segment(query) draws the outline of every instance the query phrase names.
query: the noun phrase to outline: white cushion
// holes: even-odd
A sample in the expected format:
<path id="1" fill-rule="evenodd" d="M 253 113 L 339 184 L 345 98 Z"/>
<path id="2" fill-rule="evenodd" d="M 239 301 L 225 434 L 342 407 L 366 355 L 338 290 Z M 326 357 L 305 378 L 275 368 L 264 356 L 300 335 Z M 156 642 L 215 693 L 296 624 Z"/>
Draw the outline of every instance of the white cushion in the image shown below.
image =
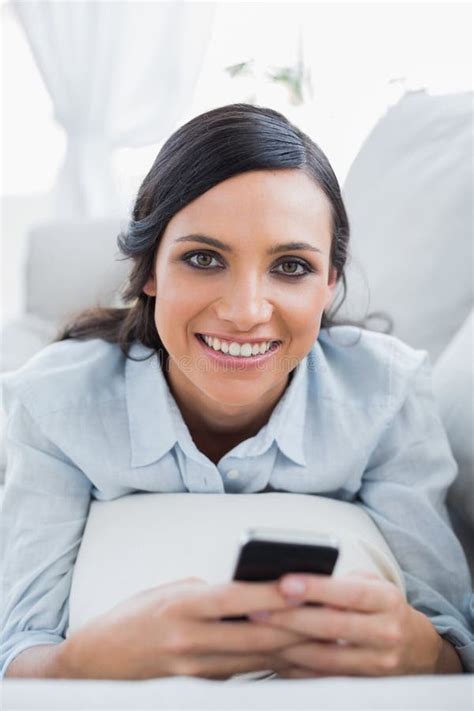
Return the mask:
<path id="1" fill-rule="evenodd" d="M 257 494 L 135 494 L 109 502 L 93 501 L 74 570 L 70 598 L 69 633 L 90 619 L 106 611 L 119 602 L 141 590 L 190 576 L 198 576 L 212 583 L 225 582 L 231 579 L 236 559 L 240 534 L 248 527 L 264 526 L 331 533 L 341 540 L 341 553 L 334 572 L 338 575 L 354 570 L 373 572 L 393 582 L 404 592 L 403 576 L 396 561 L 381 534 L 369 516 L 355 505 L 318 496 L 278 492 Z"/>
<path id="2" fill-rule="evenodd" d="M 464 546 L 474 579 L 474 398 L 474 379 L 473 375 L 474 353 L 474 309 L 455 337 L 437 361 L 433 370 L 433 382 L 443 421 L 458 468 L 458 475 L 450 489 L 448 496 L 448 504 L 453 524 Z"/>
<path id="3" fill-rule="evenodd" d="M 26 284 L 27 288 L 26 311 L 50 320 L 68 318 L 71 314 L 96 305 L 108 306 L 114 302 L 117 290 L 122 286 L 130 269 L 130 264 L 118 251 L 117 236 L 126 223 L 118 219 L 105 219 L 70 222 L 62 221 L 42 224 L 31 230 L 28 239 Z"/>
<path id="4" fill-rule="evenodd" d="M 472 277 L 472 245 L 473 223 L 472 198 L 473 172 L 472 150 L 473 130 L 473 92 L 433 97 L 422 90 L 408 93 L 381 118 L 362 146 L 349 171 L 343 191 L 352 231 L 351 246 L 355 261 L 348 269 L 348 303 L 340 312 L 358 317 L 367 311 L 387 311 L 394 318 L 394 334 L 414 347 L 428 350 L 433 362 L 450 341 L 471 310 L 474 293 L 474 281 Z M 369 296 L 360 270 L 368 280 Z"/>
<path id="5" fill-rule="evenodd" d="M 407 710 L 428 711 L 472 711 L 472 677 L 467 674 L 414 675 L 376 678 L 355 676 L 300 679 L 277 679 L 270 682 L 248 683 L 233 679 L 224 681 L 182 676 L 133 681 L 49 679 L 18 679 L 7 678 L 2 681 L 2 698 L 5 709 L 45 711 L 104 710 L 154 711 L 161 709 L 168 711 L 234 711 L 238 710 L 277 711 L 320 709 L 327 711 Z"/>

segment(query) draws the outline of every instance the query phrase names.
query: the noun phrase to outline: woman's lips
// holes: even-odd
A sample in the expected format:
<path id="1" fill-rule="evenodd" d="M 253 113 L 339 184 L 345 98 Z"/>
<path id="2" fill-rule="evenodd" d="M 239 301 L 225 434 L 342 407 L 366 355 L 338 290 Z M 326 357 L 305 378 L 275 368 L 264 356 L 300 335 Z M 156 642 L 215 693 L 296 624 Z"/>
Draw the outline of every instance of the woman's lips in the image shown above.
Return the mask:
<path id="1" fill-rule="evenodd" d="M 234 356 L 218 351 L 207 345 L 200 334 L 195 334 L 197 340 L 206 355 L 218 364 L 226 364 L 236 366 L 240 369 L 252 368 L 253 367 L 261 364 L 273 357 L 276 351 L 278 351 L 281 345 L 281 342 L 275 342 L 268 351 L 263 354 L 252 355 L 247 357 L 243 356 Z"/>

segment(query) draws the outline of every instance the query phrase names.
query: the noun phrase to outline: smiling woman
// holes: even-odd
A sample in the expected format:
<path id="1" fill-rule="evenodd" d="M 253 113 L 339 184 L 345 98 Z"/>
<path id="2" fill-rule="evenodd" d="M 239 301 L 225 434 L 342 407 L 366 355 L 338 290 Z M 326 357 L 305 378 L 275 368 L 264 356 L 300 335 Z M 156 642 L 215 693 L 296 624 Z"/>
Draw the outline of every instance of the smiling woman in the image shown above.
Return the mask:
<path id="1" fill-rule="evenodd" d="M 272 273 L 295 279 L 296 274 L 283 268 L 300 263 L 300 270 L 317 271 L 322 265 L 316 258 L 317 242 L 326 243 L 326 278 L 330 265 L 343 287 L 343 300 L 346 294 L 345 267 L 349 234 L 349 224 L 336 177 L 325 155 L 315 143 L 282 115 L 274 110 L 245 104 L 235 104 L 212 110 L 193 119 L 176 131 L 165 143 L 140 188 L 128 229 L 118 240 L 122 252 L 134 262 L 124 299 L 135 303 L 131 309 L 87 313 L 63 330 L 62 338 L 95 333 L 120 344 L 125 354 L 135 337 L 166 356 L 166 348 L 152 318 L 155 298 L 145 293 L 145 286 L 152 273 L 158 248 L 171 232 L 176 244 L 193 241 L 239 257 L 240 265 L 249 255 L 249 247 L 257 244 L 255 240 L 264 238 L 259 252 L 270 250 L 268 255 L 289 252 Z M 179 256 L 197 269 L 209 269 L 210 265 L 195 260 L 202 250 L 192 259 L 192 253 Z M 303 241 L 303 234 L 307 235 L 306 253 L 312 260 L 294 257 L 290 252 L 300 252 L 303 244 L 287 244 Z M 322 327 L 330 327 L 342 301 L 331 313 L 322 313 Z M 224 267 L 223 255 L 218 256 L 220 269 Z M 276 210 L 273 219 L 268 214 L 268 207 Z M 250 267 L 257 255 L 251 252 Z M 250 208 L 257 210 L 252 217 Z M 240 328 L 247 330 L 245 322 Z"/>
<path id="2" fill-rule="evenodd" d="M 474 669 L 474 644 L 470 627 L 470 578 L 462 549 L 451 529 L 443 501 L 457 469 L 432 395 L 428 353 L 413 349 L 393 336 L 333 321 L 335 287 L 344 281 L 350 228 L 337 180 L 325 155 L 313 141 L 274 110 L 239 103 L 210 111 L 186 123 L 165 143 L 139 191 L 128 229 L 119 238 L 120 249 L 133 262 L 124 298 L 129 307 L 82 313 L 41 353 L 5 379 L 5 400 L 9 417 L 5 498 L 4 613 L 1 670 L 11 676 L 57 676 L 125 679 L 183 675 L 223 678 L 241 672 L 276 670 L 284 676 L 426 674 Z M 307 574 L 298 598 L 279 581 L 208 585 L 204 580 L 184 579 L 147 589 L 65 637 L 72 573 L 93 498 L 108 501 L 135 493 L 264 493 L 269 491 L 330 497 L 372 519 L 381 531 L 403 572 L 407 596 L 388 579 L 375 578 L 366 570 L 325 581 Z M 265 622 L 256 618 L 234 624 L 221 618 L 271 611 Z"/>
<path id="3" fill-rule="evenodd" d="M 124 300 L 136 302 L 130 309 L 102 309 L 83 313 L 59 335 L 59 339 L 98 337 L 118 343 L 126 355 L 135 338 L 158 354 L 166 380 L 196 444 L 215 462 L 228 450 L 230 442 L 238 442 L 258 432 L 291 381 L 293 371 L 315 342 L 321 327 L 330 328 L 346 294 L 345 267 L 349 236 L 349 224 L 337 179 L 322 149 L 281 114 L 271 109 L 236 103 L 201 114 L 180 128 L 164 145 L 140 188 L 128 230 L 119 239 L 120 249 L 134 262 Z M 338 282 L 343 285 L 343 298 L 330 317 L 328 313 Z"/>
<path id="4" fill-rule="evenodd" d="M 246 172 L 217 184 L 183 208 L 170 220 L 161 238 L 152 272 L 144 287 L 144 292 L 155 299 L 154 317 L 157 330 L 169 356 L 166 371 L 172 392 L 181 409 L 186 408 L 189 424 L 192 409 L 203 430 L 212 438 L 224 430 L 232 431 L 234 437 L 257 432 L 286 388 L 289 374 L 310 350 L 317 337 L 324 309 L 330 304 L 338 273 L 330 262 L 332 232 L 330 203 L 312 179 L 300 170 L 284 169 Z M 184 242 L 214 244 L 215 250 L 185 251 Z M 288 234 L 296 234 L 306 241 L 287 245 Z M 198 421 L 191 423 L 191 432 L 199 438 Z"/>

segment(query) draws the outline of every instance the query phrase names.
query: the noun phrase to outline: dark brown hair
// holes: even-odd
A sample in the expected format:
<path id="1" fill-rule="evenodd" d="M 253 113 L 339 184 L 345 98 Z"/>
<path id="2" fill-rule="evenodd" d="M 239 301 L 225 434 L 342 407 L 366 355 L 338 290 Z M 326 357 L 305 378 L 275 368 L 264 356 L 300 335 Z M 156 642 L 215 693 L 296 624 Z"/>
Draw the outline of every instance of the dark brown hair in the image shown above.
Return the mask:
<path id="1" fill-rule="evenodd" d="M 347 284 L 344 270 L 347 258 L 350 228 L 338 181 L 326 156 L 314 141 L 287 120 L 285 116 L 273 109 L 241 103 L 216 108 L 194 118 L 182 126 L 165 142 L 140 187 L 127 229 L 118 236 L 118 245 L 125 259 L 132 259 L 132 265 L 127 284 L 122 294 L 123 302 L 130 305 L 124 308 L 108 308 L 96 307 L 79 313 L 61 328 L 56 340 L 99 338 L 118 344 L 128 358 L 131 343 L 136 339 L 157 352 L 162 366 L 168 356 L 156 328 L 154 318 L 155 298 L 142 293 L 153 267 L 155 255 L 165 228 L 173 216 L 192 201 L 222 181 L 244 172 L 269 169 L 298 169 L 304 171 L 323 190 L 329 201 L 332 218 L 331 264 L 336 268 L 338 282 L 342 283 L 343 293 L 339 303 L 333 303 L 328 313 L 323 313 L 321 329 L 344 324 L 366 328 L 367 320 L 378 314 L 371 314 L 362 322 L 334 320 L 334 316 L 346 298 Z"/>

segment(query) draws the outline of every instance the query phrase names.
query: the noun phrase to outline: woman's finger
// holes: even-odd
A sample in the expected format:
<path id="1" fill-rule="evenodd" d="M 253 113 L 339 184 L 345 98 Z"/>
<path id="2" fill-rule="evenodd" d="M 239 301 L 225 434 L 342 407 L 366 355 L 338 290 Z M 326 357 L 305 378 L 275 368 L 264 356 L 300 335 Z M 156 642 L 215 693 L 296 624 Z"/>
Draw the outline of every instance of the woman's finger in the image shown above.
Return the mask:
<path id="1" fill-rule="evenodd" d="M 328 675 L 320 674 L 311 670 L 302 668 L 297 666 L 292 665 L 283 670 L 279 671 L 277 674 L 277 678 L 287 679 L 296 678 L 320 678 Z"/>
<path id="2" fill-rule="evenodd" d="M 405 599 L 395 585 L 384 580 L 362 578 L 354 576 L 337 577 L 331 576 L 309 574 L 302 576 L 284 576 L 279 582 L 281 593 L 293 601 L 297 600 L 329 605 L 335 607 L 363 612 L 374 612 L 392 610 Z M 304 585 L 304 590 L 299 590 L 295 587 L 290 586 L 290 582 L 297 580 Z"/>
<path id="3" fill-rule="evenodd" d="M 303 606 L 270 613 L 268 617 L 261 621 L 258 625 L 262 631 L 267 626 L 275 627 L 320 640 L 332 641 L 343 640 L 354 644 L 384 648 L 391 646 L 399 633 L 392 620 L 380 613 L 369 614 L 350 611 L 326 606 L 316 607 Z"/>
<path id="4" fill-rule="evenodd" d="M 271 659 L 267 655 L 261 654 L 247 654 L 185 655 L 181 656 L 178 664 L 176 668 L 175 675 L 182 676 L 195 676 L 212 679 L 227 678 L 235 674 L 258 671 L 273 670 Z"/>
<path id="5" fill-rule="evenodd" d="M 244 622 L 234 623 L 198 621 L 187 625 L 186 632 L 187 651 L 197 654 L 212 653 L 263 653 L 281 649 L 288 646 L 308 641 L 308 634 L 275 627 L 260 627 L 250 622 Z"/>
<path id="6" fill-rule="evenodd" d="M 230 583 L 219 584 L 198 588 L 187 596 L 182 596 L 176 603 L 179 607 L 180 613 L 191 617 L 212 620 L 219 619 L 223 617 L 246 615 L 259 610 L 274 610 L 288 608 L 288 602 L 280 590 L 277 582 L 266 583 L 234 581 Z"/>
<path id="7" fill-rule="evenodd" d="M 292 665 L 309 669 L 322 675 L 345 675 L 349 674 L 373 676 L 388 675 L 395 672 L 398 661 L 394 655 L 377 653 L 377 650 L 367 649 L 350 645 L 309 642 L 283 649 L 276 653 L 277 658 Z"/>

